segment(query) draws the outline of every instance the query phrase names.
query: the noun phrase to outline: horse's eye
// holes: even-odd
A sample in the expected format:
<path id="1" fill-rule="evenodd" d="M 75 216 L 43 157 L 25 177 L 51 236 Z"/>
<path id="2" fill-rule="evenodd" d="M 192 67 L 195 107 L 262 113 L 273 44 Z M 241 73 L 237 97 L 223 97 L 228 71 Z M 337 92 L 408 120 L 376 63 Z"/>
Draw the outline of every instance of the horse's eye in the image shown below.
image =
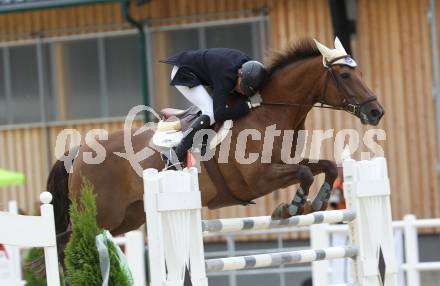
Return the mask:
<path id="1" fill-rule="evenodd" d="M 345 79 L 349 79 L 351 77 L 350 73 L 342 73 L 340 74 L 341 78 Z"/>

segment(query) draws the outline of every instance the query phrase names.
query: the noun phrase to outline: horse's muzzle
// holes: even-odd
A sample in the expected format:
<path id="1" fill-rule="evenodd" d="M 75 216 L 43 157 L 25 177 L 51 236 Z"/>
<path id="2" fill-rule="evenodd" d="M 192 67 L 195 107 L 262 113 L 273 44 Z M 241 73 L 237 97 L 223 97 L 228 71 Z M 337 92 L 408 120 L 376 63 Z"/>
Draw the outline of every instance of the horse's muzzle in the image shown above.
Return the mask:
<path id="1" fill-rule="evenodd" d="M 365 108 L 361 108 L 360 112 L 360 116 L 359 116 L 362 123 L 362 124 L 366 124 L 376 126 L 380 121 L 384 114 L 384 110 L 380 105 L 376 104 L 370 104 L 365 106 Z"/>

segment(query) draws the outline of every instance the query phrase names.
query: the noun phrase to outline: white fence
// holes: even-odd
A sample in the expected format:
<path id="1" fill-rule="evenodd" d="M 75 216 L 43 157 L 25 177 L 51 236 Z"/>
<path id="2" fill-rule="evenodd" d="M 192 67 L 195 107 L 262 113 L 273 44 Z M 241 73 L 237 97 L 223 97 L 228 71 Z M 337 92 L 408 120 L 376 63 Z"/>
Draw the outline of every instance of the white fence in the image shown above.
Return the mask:
<path id="1" fill-rule="evenodd" d="M 389 198 L 390 192 L 385 158 L 378 158 L 371 161 L 363 161 L 359 162 L 349 159 L 344 160 L 344 189 L 349 209 L 355 212 L 357 218 L 350 222 L 350 231 L 351 245 L 340 247 L 307 250 L 205 260 L 203 248 L 202 222 L 200 213 L 201 203 L 196 170 L 159 172 L 153 169 L 144 170 L 144 200 L 147 219 L 148 231 L 153 235 L 149 235 L 149 252 L 152 280 L 152 286 L 175 285 L 183 285 L 185 268 L 190 267 L 192 285 L 207 285 L 206 272 L 245 269 L 346 257 L 355 257 L 354 269 L 356 280 L 362 286 L 397 285 L 396 275 L 397 269 L 394 253 L 391 224 L 391 215 Z M 246 218 L 203 221 L 204 230 L 223 231 L 270 228 L 282 226 L 283 222 L 273 221 L 264 216 L 254 218 Z M 312 214 L 307 218 L 299 217 L 284 221 L 287 225 L 307 225 L 325 221 L 326 212 Z M 351 221 L 340 216 L 342 221 Z"/>
<path id="2" fill-rule="evenodd" d="M 394 232 L 394 236 L 396 247 L 396 254 L 399 262 L 399 285 L 416 286 L 421 286 L 420 272 L 427 271 L 440 271 L 440 261 L 434 262 L 420 262 L 419 257 L 418 228 L 435 227 L 440 227 L 440 218 L 432 219 L 421 219 L 417 220 L 413 214 L 404 215 L 404 219 L 400 221 L 393 221 L 392 225 Z M 328 240 L 329 236 L 337 233 L 341 234 L 340 238 L 348 237 L 348 228 L 344 225 L 332 225 L 324 224 L 322 225 L 314 225 L 310 234 L 312 247 L 327 247 L 336 245 Z M 314 286 L 323 286 L 328 284 L 336 274 L 338 269 L 333 269 L 327 261 L 312 263 L 312 269 Z M 345 267 L 350 265 L 346 260 Z M 327 273 L 327 275 L 322 275 L 322 273 Z"/>
<path id="3" fill-rule="evenodd" d="M 0 212 L 0 223 L 2 230 L 0 233 L 0 243 L 17 247 L 29 246 L 30 247 L 43 247 L 45 259 L 47 284 L 50 286 L 56 286 L 60 285 L 55 229 L 55 224 L 54 220 L 53 207 L 50 203 L 52 199 L 51 193 L 44 192 L 39 196 L 42 203 L 41 208 L 41 216 L 25 216 L 14 214 L 7 212 Z M 0 281 L 0 285 L 13 285 L 16 283 L 21 286 L 22 281 L 16 277 L 4 277 L 3 281 Z M 16 270 L 12 270 L 13 274 L 17 276 Z M 18 252 L 15 249 L 15 254 Z"/>
<path id="4" fill-rule="evenodd" d="M 310 242 L 309 246 L 313 248 L 319 247 L 319 243 L 325 247 L 332 246 L 337 246 L 345 244 L 348 239 L 348 226 L 341 224 L 337 225 L 331 224 L 319 224 L 312 227 L 320 229 L 321 225 L 324 230 L 319 230 L 320 234 L 314 234 L 310 226 L 290 226 L 281 228 L 258 230 L 240 231 L 225 233 L 207 233 L 204 237 L 224 237 L 226 240 L 226 246 L 225 250 L 208 251 L 204 252 L 206 257 L 221 257 L 227 255 L 231 256 L 242 255 L 250 255 L 255 253 L 279 251 L 286 248 L 288 241 L 283 239 L 286 234 L 296 232 L 309 232 Z M 440 261 L 430 262 L 420 262 L 418 253 L 419 237 L 416 229 L 424 227 L 440 227 L 440 218 L 428 219 L 416 219 L 414 215 L 408 214 L 401 220 L 392 222 L 394 242 L 396 252 L 398 269 L 398 286 L 423 286 L 418 273 L 425 271 L 440 271 Z M 289 284 L 285 277 L 288 273 L 311 272 L 314 277 L 320 276 L 314 279 L 314 286 L 323 286 L 327 283 L 350 283 L 350 273 L 351 259 L 346 259 L 342 261 L 334 261 L 321 268 L 315 268 L 321 263 L 325 264 L 326 261 L 319 262 L 313 267 L 307 266 L 258 269 L 252 269 L 238 272 L 234 271 L 219 273 L 210 273 L 207 277 L 227 277 L 229 286 L 238 285 L 237 278 L 241 276 L 255 275 L 276 274 L 279 276 L 279 286 L 287 286 Z M 236 237 L 251 236 L 254 235 L 274 235 L 276 238 L 276 243 L 274 247 L 268 248 L 261 248 L 257 250 L 243 250 L 237 249 Z M 288 250 L 295 250 L 299 247 L 289 247 Z"/>
<path id="5" fill-rule="evenodd" d="M 123 246 L 127 262 L 132 274 L 134 282 L 134 286 L 145 286 L 146 282 L 145 259 L 144 255 L 145 251 L 145 241 L 143 232 L 139 231 L 134 231 L 127 233 L 123 236 L 115 237 L 114 240 L 119 246 Z M 23 269 L 21 251 L 31 248 L 31 245 L 23 245 L 19 246 L 9 245 L 5 245 L 8 257 L 8 263 L 4 263 L 0 268 L 4 269 L 9 268 L 9 273 L 5 273 L 9 276 L 8 280 L 8 284 L 4 284 L 0 278 L 0 285 L 16 286 L 21 285 L 25 285 L 22 275 L 22 267 Z M 8 204 L 8 210 L 9 214 L 18 214 L 17 202 L 11 200 Z"/>

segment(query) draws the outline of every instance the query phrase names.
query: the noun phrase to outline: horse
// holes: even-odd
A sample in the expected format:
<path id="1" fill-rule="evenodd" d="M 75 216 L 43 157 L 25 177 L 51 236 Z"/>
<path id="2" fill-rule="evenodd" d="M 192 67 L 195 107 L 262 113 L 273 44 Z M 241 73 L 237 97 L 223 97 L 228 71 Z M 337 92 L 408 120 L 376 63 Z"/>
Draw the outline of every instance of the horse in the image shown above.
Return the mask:
<path id="1" fill-rule="evenodd" d="M 337 38 L 334 50 L 310 39 L 304 39 L 293 44 L 285 50 L 272 53 L 267 66 L 268 75 L 267 80 L 260 91 L 263 101 L 261 106 L 252 110 L 242 118 L 235 120 L 231 133 L 231 141 L 228 162 L 217 163 L 219 156 L 216 152 L 212 160 L 216 161 L 225 185 L 231 194 L 224 194 L 225 190 L 217 185 L 208 174 L 203 164 L 199 180 L 203 206 L 212 209 L 249 202 L 279 189 L 300 183 L 292 201 L 280 204 L 271 214 L 275 220 L 326 209 L 331 188 L 338 174 L 335 162 L 328 160 L 310 160 L 306 158 L 296 164 L 288 164 L 283 161 L 281 152 L 282 136 L 275 137 L 270 162 L 265 164 L 258 160 L 246 165 L 239 163 L 234 156 L 240 131 L 253 129 L 263 134 L 267 127 L 276 124 L 277 129 L 299 131 L 305 129 L 305 121 L 310 110 L 315 107 L 324 107 L 348 112 L 359 118 L 363 124 L 377 125 L 384 114 L 384 110 L 373 93 L 362 80 L 360 71 L 353 59 L 347 54 Z M 93 165 L 85 163 L 82 156 L 84 152 L 95 152 L 87 145 L 78 146 L 71 173 L 67 172 L 62 161 L 56 161 L 49 175 L 47 190 L 53 194 L 53 202 L 56 220 L 56 230 L 61 250 L 69 236 L 69 196 L 79 195 L 83 176 L 94 186 L 97 208 L 97 222 L 100 227 L 107 229 L 114 235 L 119 235 L 138 228 L 145 223 L 143 196 L 143 180 L 131 167 L 129 162 L 114 153 L 124 151 L 124 131 L 120 130 L 109 134 L 108 139 L 98 141 L 105 149 L 107 156 L 101 164 Z M 135 152 L 142 150 L 152 138 L 154 131 L 148 130 L 132 138 L 132 145 Z M 139 163 L 143 169 L 151 168 L 162 169 L 165 165 L 158 151 Z M 308 199 L 309 189 L 316 175 L 325 173 L 325 180 L 313 202 Z M 247 152 L 261 153 L 264 143 L 260 140 L 249 140 L 246 145 Z M 298 137 L 294 135 L 291 154 L 295 153 Z M 135 133 L 135 129 L 129 132 Z"/>

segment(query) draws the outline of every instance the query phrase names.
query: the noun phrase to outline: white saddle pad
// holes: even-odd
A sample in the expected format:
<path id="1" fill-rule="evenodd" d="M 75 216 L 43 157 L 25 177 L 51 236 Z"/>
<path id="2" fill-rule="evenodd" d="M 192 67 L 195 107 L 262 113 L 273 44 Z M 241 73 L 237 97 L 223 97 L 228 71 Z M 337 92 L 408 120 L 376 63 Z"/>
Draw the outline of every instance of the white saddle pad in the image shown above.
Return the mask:
<path id="1" fill-rule="evenodd" d="M 155 145 L 160 147 L 169 148 L 175 147 L 183 138 L 183 133 L 180 129 L 164 130 L 159 130 L 162 128 L 158 128 L 154 134 L 152 140 Z M 219 130 L 216 134 L 209 142 L 209 149 L 213 149 L 223 141 L 228 135 L 233 126 L 233 120 L 226 120 L 222 125 Z"/>

